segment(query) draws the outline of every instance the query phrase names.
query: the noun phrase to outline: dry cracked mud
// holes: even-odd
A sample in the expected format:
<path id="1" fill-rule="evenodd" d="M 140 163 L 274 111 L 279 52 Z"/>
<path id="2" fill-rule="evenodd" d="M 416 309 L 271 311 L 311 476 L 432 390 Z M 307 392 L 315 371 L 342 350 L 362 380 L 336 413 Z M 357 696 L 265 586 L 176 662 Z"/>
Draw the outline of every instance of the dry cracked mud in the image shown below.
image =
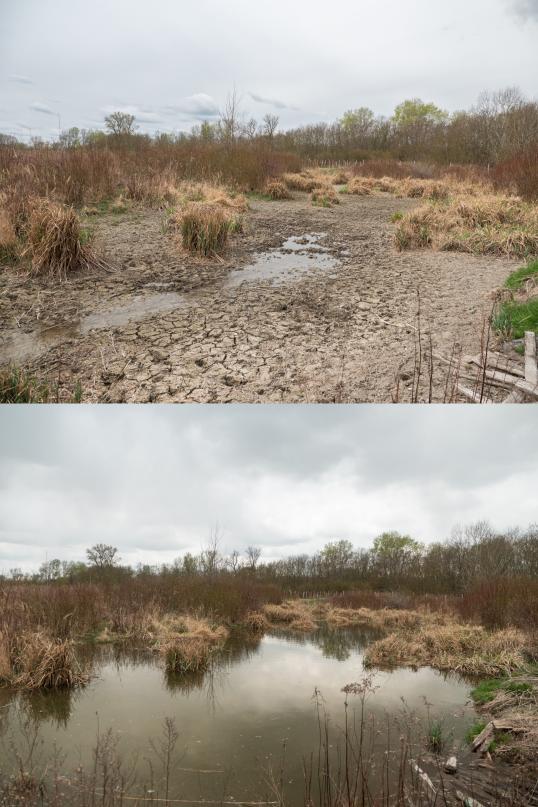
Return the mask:
<path id="1" fill-rule="evenodd" d="M 185 255 L 167 230 L 162 211 L 138 210 L 119 216 L 105 215 L 94 223 L 97 242 L 117 269 L 109 274 L 81 274 L 59 285 L 7 268 L 0 275 L 0 364 L 21 364 L 40 377 L 55 380 L 68 390 L 79 380 L 85 402 L 392 402 L 399 377 L 399 400 L 408 400 L 414 363 L 418 291 L 421 299 L 421 326 L 426 338 L 430 330 L 435 351 L 448 355 L 456 343 L 466 352 L 479 352 L 482 323 L 491 311 L 493 294 L 517 264 L 507 259 L 425 251 L 398 253 L 393 246 L 392 214 L 412 208 L 417 202 L 383 195 L 368 197 L 344 197 L 336 208 L 316 208 L 305 195 L 286 202 L 252 201 L 244 234 L 235 237 L 224 259 L 200 261 Z M 433 400 L 443 400 L 445 379 L 442 365 L 433 374 Z"/>

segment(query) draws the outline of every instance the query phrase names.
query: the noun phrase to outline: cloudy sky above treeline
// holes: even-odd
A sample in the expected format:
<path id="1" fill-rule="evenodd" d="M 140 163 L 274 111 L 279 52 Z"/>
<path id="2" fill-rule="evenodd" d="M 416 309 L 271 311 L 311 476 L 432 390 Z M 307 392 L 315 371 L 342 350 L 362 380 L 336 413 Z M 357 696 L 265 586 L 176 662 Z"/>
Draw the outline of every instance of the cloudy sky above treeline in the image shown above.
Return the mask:
<path id="1" fill-rule="evenodd" d="M 216 120 L 229 92 L 235 84 L 245 116 L 260 119 L 268 112 L 278 114 L 284 127 L 336 119 L 347 109 L 365 105 L 387 116 L 402 99 L 419 96 L 451 111 L 472 106 L 480 92 L 516 85 L 530 98 L 536 95 L 538 16 L 538 0 L 406 0 L 334 0 L 330 5 L 323 0 L 152 0 L 0 0 L 0 131 L 22 137 L 37 135 L 52 138 L 60 127 L 102 128 L 105 114 L 117 109 L 135 114 L 142 132 L 189 130 L 196 123 Z"/>
<path id="2" fill-rule="evenodd" d="M 0 426 L 0 572 L 17 567 L 35 570 L 44 559 L 85 560 L 85 548 L 99 541 L 116 545 L 124 562 L 162 563 L 205 547 L 212 531 L 218 523 L 222 551 L 243 550 L 250 544 L 261 546 L 266 560 L 317 550 L 332 539 L 346 538 L 364 548 L 382 531 L 396 529 L 427 543 L 448 538 L 454 526 L 486 519 L 499 530 L 538 522 L 538 433 L 534 408 L 490 407 L 385 407 L 250 406 L 102 407 L 3 407 Z"/>

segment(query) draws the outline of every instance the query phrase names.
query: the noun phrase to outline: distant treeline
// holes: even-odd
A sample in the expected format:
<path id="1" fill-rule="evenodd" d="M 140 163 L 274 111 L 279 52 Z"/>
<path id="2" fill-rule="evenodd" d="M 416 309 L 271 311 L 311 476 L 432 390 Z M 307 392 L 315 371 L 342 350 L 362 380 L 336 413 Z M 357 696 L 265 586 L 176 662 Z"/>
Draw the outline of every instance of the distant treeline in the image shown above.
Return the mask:
<path id="1" fill-rule="evenodd" d="M 328 543 L 321 551 L 313 555 L 304 554 L 292 556 L 276 561 L 264 562 L 261 550 L 252 545 L 242 554 L 236 551 L 226 554 L 220 551 L 217 536 L 197 555 L 188 553 L 169 564 L 157 566 L 139 565 L 135 568 L 121 564 L 115 547 L 99 544 L 87 550 L 87 562 L 70 562 L 53 559 L 42 564 L 38 572 L 29 575 L 16 568 L 0 578 L 4 582 L 67 582 L 71 583 L 104 582 L 110 583 L 151 578 L 158 585 L 165 585 L 165 579 L 200 581 L 219 578 L 231 585 L 234 579 L 260 584 L 272 584 L 285 593 L 332 593 L 360 589 L 383 591 L 406 591 L 416 594 L 460 594 L 485 581 L 517 578 L 538 579 L 538 525 L 499 533 L 485 522 L 455 529 L 450 540 L 424 545 L 409 536 L 394 532 L 385 533 L 376 538 L 370 549 L 354 548 L 351 542 L 345 539 Z"/>
<path id="2" fill-rule="evenodd" d="M 483 92 L 472 108 L 450 114 L 431 103 L 411 98 L 398 105 L 391 117 L 379 116 L 366 107 L 349 110 L 336 122 L 312 124 L 286 131 L 279 131 L 279 118 L 274 115 L 266 115 L 261 124 L 254 119 L 246 120 L 235 93 L 230 96 L 220 118 L 214 122 L 206 121 L 194 127 L 191 132 L 159 133 L 153 137 L 137 133 L 137 125 L 134 116 L 118 111 L 105 119 L 105 131 L 85 130 L 74 127 L 61 133 L 56 143 L 47 144 L 38 138 L 31 139 L 32 146 L 70 149 L 91 146 L 127 146 L 132 149 L 149 145 L 159 146 L 269 144 L 273 150 L 295 154 L 314 161 L 357 161 L 378 157 L 431 161 L 441 164 L 470 164 L 493 166 L 538 147 L 538 101 L 526 98 L 515 86 L 493 93 Z M 23 147 L 16 137 L 0 134 L 0 144 Z"/>

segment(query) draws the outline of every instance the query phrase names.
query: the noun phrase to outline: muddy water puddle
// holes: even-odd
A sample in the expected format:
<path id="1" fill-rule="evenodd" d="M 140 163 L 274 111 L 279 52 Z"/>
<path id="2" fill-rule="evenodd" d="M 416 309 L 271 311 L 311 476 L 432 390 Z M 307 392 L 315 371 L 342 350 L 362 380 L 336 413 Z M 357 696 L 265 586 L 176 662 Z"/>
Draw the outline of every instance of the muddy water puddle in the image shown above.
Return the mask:
<path id="1" fill-rule="evenodd" d="M 260 253 L 252 264 L 232 271 L 225 282 L 226 287 L 235 287 L 247 282 L 268 281 L 276 284 L 280 284 L 297 281 L 302 276 L 314 270 L 329 271 L 336 269 L 342 262 L 321 242 L 327 237 L 327 233 L 310 233 L 299 236 L 295 236 L 285 240 L 282 246 Z"/>
<path id="2" fill-rule="evenodd" d="M 140 322 L 158 314 L 164 314 L 194 304 L 198 295 L 194 293 L 183 295 L 170 291 L 161 291 L 135 297 L 116 307 L 52 325 L 43 324 L 30 333 L 17 330 L 7 331 L 0 339 L 0 364 L 19 363 L 33 359 L 47 350 L 60 344 L 86 335 L 93 330 L 106 330 L 122 327 L 134 322 Z M 308 233 L 303 235 L 291 237 L 284 241 L 280 247 L 258 254 L 252 264 L 232 270 L 220 286 L 225 290 L 235 289 L 243 284 L 265 281 L 278 285 L 295 282 L 308 273 L 315 271 L 330 272 L 340 266 L 341 261 L 322 243 L 328 233 Z"/>
<path id="3" fill-rule="evenodd" d="M 132 322 L 137 322 L 157 314 L 168 313 L 186 304 L 185 297 L 174 292 L 161 292 L 156 294 L 135 297 L 125 304 L 109 310 L 96 312 L 72 321 L 63 322 L 53 326 L 44 324 L 35 331 L 28 333 L 16 331 L 10 333 L 0 345 L 1 363 L 18 362 L 36 357 L 46 350 L 60 343 L 86 335 L 92 330 L 109 329 L 124 326 Z"/>
<path id="4" fill-rule="evenodd" d="M 309 636 L 291 636 L 277 633 L 260 638 L 233 638 L 205 674 L 186 676 L 167 673 L 158 655 L 106 646 L 88 649 L 94 675 L 88 687 L 71 692 L 18 695 L 0 690 L 0 769 L 14 756 L 4 749 L 25 744 L 25 720 L 38 727 L 44 750 L 58 747 L 66 757 L 63 766 L 69 772 L 78 765 L 91 768 L 97 732 L 103 737 L 112 729 L 125 769 L 133 765 L 136 777 L 129 789 L 137 794 L 149 785 L 150 763 L 157 779 L 159 769 L 150 744 L 160 741 L 164 717 L 173 718 L 179 734 L 171 780 L 171 792 L 180 799 L 227 801 L 273 799 L 267 784 L 269 768 L 277 773 L 284 758 L 287 804 L 303 804 L 303 762 L 315 750 L 318 726 L 314 693 L 317 689 L 337 735 L 344 718 L 344 686 L 364 678 L 363 653 L 373 634 L 356 629 L 336 631 L 324 628 Z M 469 685 L 457 676 L 446 676 L 427 668 L 414 671 L 406 669 L 375 673 L 372 678 L 373 690 L 366 707 L 374 728 L 375 742 L 383 750 L 387 742 L 387 715 L 401 719 L 405 726 L 416 719 L 424 731 L 428 720 L 425 698 L 429 702 L 430 720 L 440 720 L 451 747 L 464 742 L 464 734 L 474 718 L 474 711 L 468 704 Z M 360 711 L 360 698 L 351 697 L 348 716 L 355 721 Z"/>

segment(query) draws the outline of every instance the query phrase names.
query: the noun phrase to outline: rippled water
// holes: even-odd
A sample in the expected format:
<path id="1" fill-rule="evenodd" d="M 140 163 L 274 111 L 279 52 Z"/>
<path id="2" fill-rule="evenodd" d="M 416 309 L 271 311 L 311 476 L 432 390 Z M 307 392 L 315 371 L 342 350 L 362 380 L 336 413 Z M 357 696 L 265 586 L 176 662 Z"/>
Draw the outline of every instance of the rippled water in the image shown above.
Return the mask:
<path id="1" fill-rule="evenodd" d="M 159 659 L 146 652 L 128 652 L 108 647 L 97 648 L 92 655 L 95 676 L 87 687 L 74 692 L 16 696 L 0 690 L 0 727 L 3 737 L 2 767 L 9 764 L 13 754 L 5 750 L 11 738 L 22 744 L 21 721 L 29 717 L 38 724 L 45 751 L 57 744 L 65 754 L 64 768 L 71 769 L 79 763 L 90 766 L 98 729 L 101 736 L 110 728 L 118 733 L 120 752 L 126 761 L 137 755 L 135 793 L 149 783 L 149 761 L 158 768 L 149 740 L 159 738 L 164 717 L 174 718 L 180 737 L 172 777 L 172 790 L 182 798 L 241 800 L 268 797 L 267 770 L 272 767 L 279 770 L 284 747 L 286 792 L 290 804 L 302 804 L 303 786 L 302 762 L 316 747 L 318 728 L 313 693 L 318 689 L 334 726 L 343 724 L 343 686 L 363 678 L 363 650 L 371 637 L 357 630 L 331 631 L 324 629 L 311 636 L 266 635 L 262 640 L 230 640 L 223 657 L 208 674 L 192 677 L 166 674 Z M 473 709 L 467 705 L 469 686 L 457 677 L 446 677 L 428 668 L 415 671 L 405 669 L 375 674 L 373 682 L 378 688 L 369 701 L 369 709 L 378 723 L 380 745 L 386 742 L 386 713 L 403 718 L 403 699 L 409 712 L 416 710 L 422 720 L 426 713 L 424 697 L 432 704 L 431 713 L 442 721 L 455 742 L 460 741 L 472 720 Z M 358 700 L 351 699 L 352 710 L 358 706 Z"/>

